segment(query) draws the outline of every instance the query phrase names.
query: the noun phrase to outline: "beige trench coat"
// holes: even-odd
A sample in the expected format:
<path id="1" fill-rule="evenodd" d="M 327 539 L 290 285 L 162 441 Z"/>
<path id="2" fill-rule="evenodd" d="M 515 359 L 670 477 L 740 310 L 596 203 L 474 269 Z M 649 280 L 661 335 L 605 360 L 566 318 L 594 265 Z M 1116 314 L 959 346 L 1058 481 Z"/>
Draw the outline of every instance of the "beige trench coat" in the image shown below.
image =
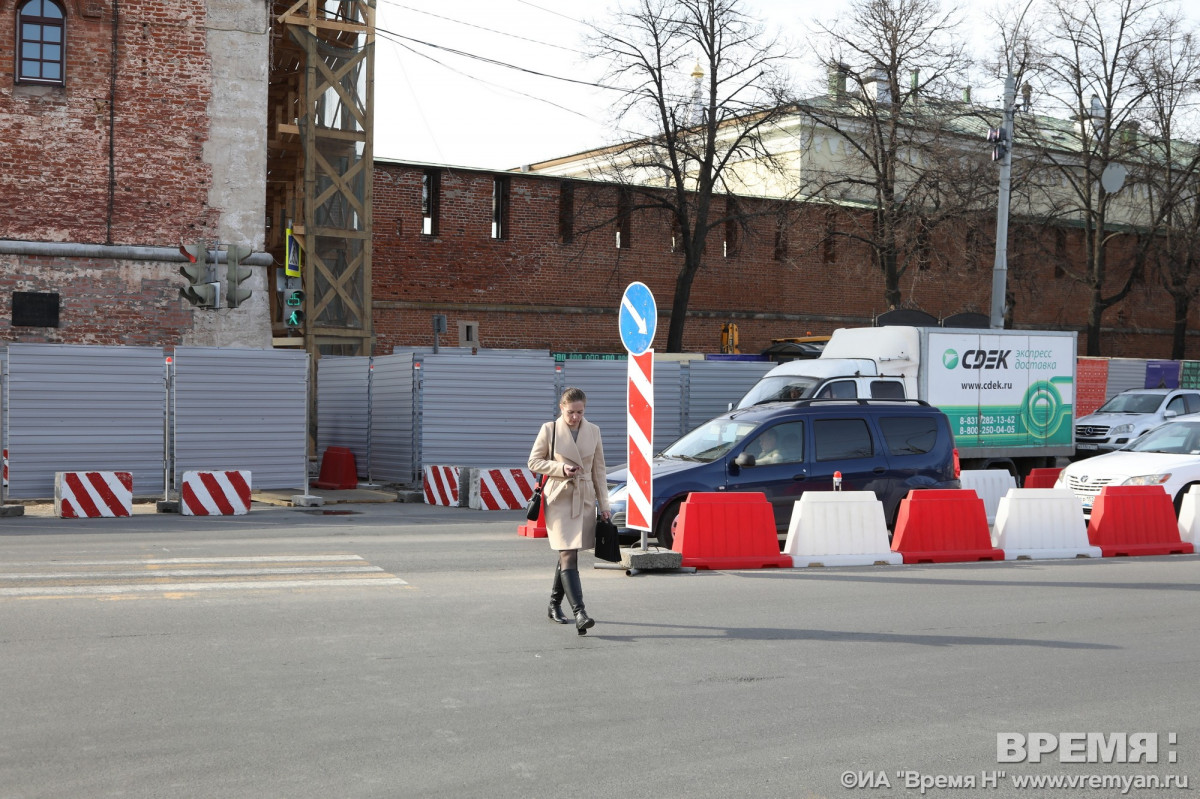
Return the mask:
<path id="1" fill-rule="evenodd" d="M 596 502 L 601 510 L 609 510 L 606 480 L 606 468 L 599 428 L 585 419 L 581 421 L 577 441 L 573 439 L 565 419 L 561 418 L 542 424 L 528 459 L 528 467 L 533 473 L 547 476 L 544 492 L 546 503 L 546 523 L 550 546 L 556 550 L 589 549 L 595 547 Z M 580 467 L 581 471 L 573 478 L 566 478 L 563 468 L 568 464 Z M 554 456 L 551 460 L 552 429 L 557 426 L 553 436 Z"/>

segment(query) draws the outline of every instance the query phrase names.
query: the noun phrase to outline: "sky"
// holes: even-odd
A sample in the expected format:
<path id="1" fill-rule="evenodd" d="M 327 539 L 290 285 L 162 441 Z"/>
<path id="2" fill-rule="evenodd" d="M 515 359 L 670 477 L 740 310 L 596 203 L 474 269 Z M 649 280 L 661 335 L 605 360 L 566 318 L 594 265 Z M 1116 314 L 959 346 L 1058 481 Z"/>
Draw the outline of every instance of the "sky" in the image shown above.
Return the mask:
<path id="1" fill-rule="evenodd" d="M 375 158 L 502 170 L 576 153 L 621 139 L 611 111 L 616 93 L 584 84 L 599 82 L 601 67 L 583 56 L 586 21 L 606 22 L 618 0 L 377 0 L 375 83 Z M 827 16 L 849 6 L 849 0 L 824 0 L 818 3 L 796 0 L 745 0 L 745 4 L 774 31 L 791 40 L 795 52 L 804 55 L 802 16 L 810 17 L 816 9 Z M 976 3 L 967 6 L 974 54 L 985 58 L 992 51 L 984 11 L 994 6 Z M 1002 81 L 973 86 L 973 100 L 996 107 L 1002 106 Z M 1182 0 L 1182 4 L 1200 24 L 1200 0 Z M 797 78 L 802 83 L 806 77 L 798 62 Z"/>
<path id="2" fill-rule="evenodd" d="M 606 0 L 377 0 L 375 84 L 375 158 L 490 168 L 509 168 L 578 152 L 613 141 L 612 92 L 558 78 L 596 83 L 601 68 L 584 57 L 585 20 L 603 21 L 611 3 Z M 750 0 L 747 4 L 775 29 L 799 33 L 798 15 L 808 4 L 790 0 Z M 512 69 L 485 62 L 480 57 L 522 68 Z"/>

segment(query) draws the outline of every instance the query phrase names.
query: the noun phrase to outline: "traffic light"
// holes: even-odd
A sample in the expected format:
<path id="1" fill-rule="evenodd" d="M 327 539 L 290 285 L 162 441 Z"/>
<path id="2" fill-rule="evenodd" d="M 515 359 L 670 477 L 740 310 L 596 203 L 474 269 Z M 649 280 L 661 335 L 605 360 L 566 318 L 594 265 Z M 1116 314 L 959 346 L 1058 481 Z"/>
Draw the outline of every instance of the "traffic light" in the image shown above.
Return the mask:
<path id="1" fill-rule="evenodd" d="M 211 267 L 207 262 L 207 248 L 203 243 L 180 245 L 179 251 L 190 263 L 179 268 L 180 274 L 188 279 L 189 285 L 179 290 L 180 295 L 194 306 L 215 309 L 220 307 L 220 286 Z"/>
<path id="2" fill-rule="evenodd" d="M 242 266 L 240 262 L 251 254 L 249 250 L 235 245 L 229 245 L 227 249 L 226 298 L 228 308 L 236 308 L 249 299 L 253 293 L 251 289 L 241 287 L 242 283 L 252 275 L 253 271 L 250 267 Z"/>
<path id="3" fill-rule="evenodd" d="M 988 129 L 987 140 L 994 144 L 992 155 L 992 161 L 1002 160 L 1007 152 L 1008 145 L 1007 143 L 1008 137 L 1005 128 L 1000 128 Z"/>
<path id="4" fill-rule="evenodd" d="M 283 311 L 285 324 L 289 328 L 300 328 L 303 324 L 305 318 L 303 308 L 305 294 L 301 289 L 290 288 L 284 290 L 285 304 Z"/>

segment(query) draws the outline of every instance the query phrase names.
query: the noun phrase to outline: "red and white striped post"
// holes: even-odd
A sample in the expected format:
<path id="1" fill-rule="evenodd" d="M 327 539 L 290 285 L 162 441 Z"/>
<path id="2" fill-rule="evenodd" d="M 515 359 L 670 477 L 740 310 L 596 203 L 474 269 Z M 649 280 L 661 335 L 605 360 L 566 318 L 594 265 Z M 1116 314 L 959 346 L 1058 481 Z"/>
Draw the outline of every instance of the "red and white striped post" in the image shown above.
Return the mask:
<path id="1" fill-rule="evenodd" d="M 638 355 L 630 354 L 628 359 L 627 402 L 627 508 L 626 527 L 642 531 L 642 549 L 646 550 L 648 533 L 652 530 L 652 449 L 654 414 L 653 371 L 653 349 Z"/>
<path id="2" fill-rule="evenodd" d="M 657 309 L 653 294 L 647 286 L 635 281 L 627 286 L 623 295 L 619 315 L 620 336 L 628 354 L 627 405 L 627 437 L 626 528 L 642 530 L 641 547 L 644 553 L 647 549 L 648 533 L 652 531 L 652 449 L 654 414 L 653 369 L 653 341 L 656 331 Z"/>

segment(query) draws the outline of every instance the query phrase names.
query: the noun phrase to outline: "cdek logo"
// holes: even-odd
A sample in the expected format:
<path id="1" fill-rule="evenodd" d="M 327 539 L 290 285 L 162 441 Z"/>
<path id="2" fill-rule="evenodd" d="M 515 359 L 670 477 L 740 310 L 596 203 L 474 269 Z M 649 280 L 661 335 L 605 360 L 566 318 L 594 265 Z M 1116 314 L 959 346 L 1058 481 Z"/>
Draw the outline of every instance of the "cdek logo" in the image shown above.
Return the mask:
<path id="1" fill-rule="evenodd" d="M 1009 368 L 1008 359 L 1013 351 L 1000 349 L 984 350 L 971 349 L 964 352 L 961 359 L 961 368 L 980 370 L 1003 369 Z M 953 369 L 960 364 L 959 354 L 953 349 L 947 349 L 942 356 L 944 368 Z"/>

